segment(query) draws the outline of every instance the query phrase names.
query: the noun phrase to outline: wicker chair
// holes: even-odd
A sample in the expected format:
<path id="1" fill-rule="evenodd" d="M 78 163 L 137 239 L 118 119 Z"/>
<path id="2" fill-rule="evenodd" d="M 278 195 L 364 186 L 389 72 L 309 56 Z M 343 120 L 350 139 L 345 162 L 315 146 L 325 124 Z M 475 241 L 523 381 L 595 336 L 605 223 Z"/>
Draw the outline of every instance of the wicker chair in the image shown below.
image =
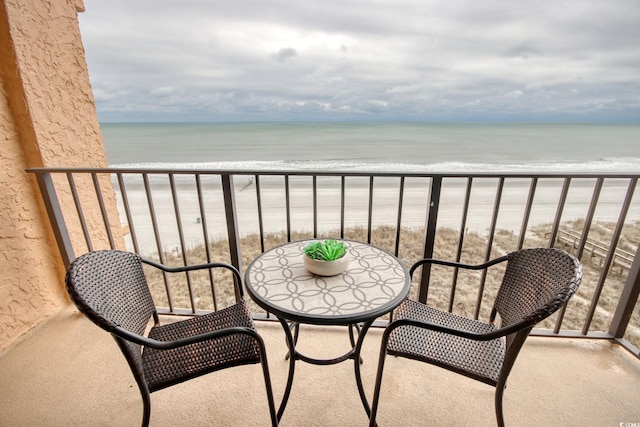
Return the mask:
<path id="1" fill-rule="evenodd" d="M 228 264 L 216 263 L 185 267 L 171 268 L 140 258 L 137 254 L 112 250 L 88 252 L 72 262 L 67 271 L 66 284 L 69 294 L 80 311 L 100 327 L 112 334 L 128 362 L 140 390 L 143 400 L 143 426 L 147 426 L 150 418 L 150 393 L 214 371 L 240 365 L 261 363 L 265 382 L 272 425 L 277 425 L 277 420 L 264 342 L 256 330 L 248 308 L 243 298 L 241 277 L 237 269 Z M 143 270 L 144 263 L 170 273 L 213 268 L 224 268 L 230 270 L 234 277 L 237 303 L 214 313 L 160 326 L 158 314 L 151 296 Z M 155 321 L 148 334 L 144 335 L 151 318 Z"/>
<path id="2" fill-rule="evenodd" d="M 504 426 L 502 398 L 507 378 L 521 348 L 534 325 L 551 315 L 566 303 L 576 291 L 582 279 L 582 268 L 577 259 L 564 251 L 547 248 L 539 248 L 517 251 L 480 265 L 471 265 L 432 259 L 423 259 L 414 264 L 410 270 L 411 275 L 419 267 L 425 264 L 436 264 L 465 269 L 485 270 L 489 267 L 506 261 L 506 269 L 491 312 L 489 324 L 432 308 L 424 304 L 407 299 L 395 310 L 394 319 L 386 329 L 383 335 L 369 425 L 375 427 L 386 353 L 432 364 L 496 387 L 495 408 L 498 426 Z M 497 314 L 500 318 L 500 326 L 494 326 Z"/>

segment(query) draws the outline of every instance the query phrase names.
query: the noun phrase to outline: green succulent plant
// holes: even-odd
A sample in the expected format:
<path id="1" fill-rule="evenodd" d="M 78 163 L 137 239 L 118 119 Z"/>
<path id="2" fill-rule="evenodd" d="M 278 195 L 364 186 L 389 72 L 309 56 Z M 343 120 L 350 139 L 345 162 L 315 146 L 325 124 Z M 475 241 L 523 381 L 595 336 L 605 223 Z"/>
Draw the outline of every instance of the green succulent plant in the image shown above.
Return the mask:
<path id="1" fill-rule="evenodd" d="M 327 240 L 309 243 L 303 250 L 305 254 L 311 258 L 318 260 L 331 261 L 342 258 L 346 253 L 346 247 L 344 242 L 333 239 L 327 239 Z"/>

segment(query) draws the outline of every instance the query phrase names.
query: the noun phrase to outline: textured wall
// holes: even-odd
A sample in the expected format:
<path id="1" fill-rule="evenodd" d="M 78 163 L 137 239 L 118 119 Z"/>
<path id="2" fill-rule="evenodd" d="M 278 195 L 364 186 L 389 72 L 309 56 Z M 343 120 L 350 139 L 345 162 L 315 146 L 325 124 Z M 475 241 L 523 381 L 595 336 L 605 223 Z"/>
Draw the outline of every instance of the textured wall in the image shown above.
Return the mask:
<path id="1" fill-rule="evenodd" d="M 58 290 L 59 276 L 42 221 L 34 189 L 25 173 L 25 160 L 19 143 L 18 134 L 12 121 L 6 100 L 6 94 L 3 89 L 0 98 L 0 139 L 2 146 L 0 153 L 0 271 L 3 279 L 0 283 L 0 351 L 23 333 L 56 311 L 64 301 L 62 293 Z"/>
<path id="2" fill-rule="evenodd" d="M 45 166 L 103 166 L 107 164 L 95 110 L 77 19 L 77 8 L 83 9 L 80 2 L 73 0 L 4 0 L 7 5 L 16 58 L 36 141 L 28 141 L 29 146 L 36 144 Z"/>
<path id="3" fill-rule="evenodd" d="M 26 167 L 82 166 L 103 167 L 107 164 L 90 84 L 76 14 L 84 8 L 81 0 L 0 0 L 0 75 L 2 86 L 0 92 L 0 218 L 0 351 L 6 348 L 27 331 L 57 312 L 68 302 L 63 285 L 64 269 L 33 176 L 25 172 Z M 109 212 L 117 212 L 110 183 L 107 178 L 102 184 Z M 87 214 L 90 229 L 99 228 L 99 212 L 90 210 Z M 72 204 L 63 190 L 59 196 L 64 204 Z M 104 242 L 96 241 L 96 247 L 105 246 Z M 79 240 L 79 230 L 71 238 Z"/>

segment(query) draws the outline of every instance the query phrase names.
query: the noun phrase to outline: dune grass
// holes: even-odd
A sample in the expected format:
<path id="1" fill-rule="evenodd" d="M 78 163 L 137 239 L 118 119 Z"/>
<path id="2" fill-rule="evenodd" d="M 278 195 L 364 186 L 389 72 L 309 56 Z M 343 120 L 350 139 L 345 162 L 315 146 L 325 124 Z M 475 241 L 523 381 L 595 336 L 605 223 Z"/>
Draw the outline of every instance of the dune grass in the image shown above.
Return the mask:
<path id="1" fill-rule="evenodd" d="M 603 276 L 602 259 L 585 252 L 582 258 L 584 277 L 577 294 L 570 300 L 561 326 L 563 330 L 583 330 L 598 284 L 603 283 L 602 289 L 589 331 L 608 331 L 627 277 L 627 271 L 622 268 L 612 268 Z M 486 321 L 504 270 L 501 266 L 492 267 L 486 278 L 483 294 L 478 296 L 481 280 L 481 272 L 459 270 L 454 294 L 452 290 L 453 269 L 434 265 L 432 270 L 427 303 L 443 310 L 451 309 L 455 314 L 473 317 L 480 302 L 479 319 Z M 170 291 L 174 309 L 190 310 L 192 297 L 197 310 L 216 310 L 234 302 L 234 296 L 230 273 L 218 269 L 215 273 L 215 289 L 211 286 L 208 271 L 174 275 L 165 282 L 164 277 L 157 271 L 148 270 L 150 286 L 157 306 L 169 307 L 166 289 Z M 519 237 L 511 232 L 500 230 L 495 233 L 488 255 L 489 237 L 473 232 L 463 234 L 461 261 L 468 264 L 477 264 L 518 249 Z M 408 266 L 423 257 L 424 229 L 401 229 L 398 258 Z M 460 236 L 458 230 L 443 228 L 437 230 L 433 258 L 456 260 Z M 191 249 L 185 254 L 165 253 L 166 262 L 171 265 L 189 264 L 205 263 L 207 259 L 206 248 L 202 245 Z M 372 231 L 371 244 L 393 253 L 396 245 L 396 228 L 381 226 Z M 532 227 L 524 240 L 523 248 L 549 247 L 550 223 Z M 640 238 L 640 223 L 633 223 L 624 228 L 617 247 L 634 254 Z M 241 239 L 242 263 L 245 268 L 261 251 L 261 243 L 258 235 L 251 235 Z M 602 222 L 593 224 L 588 236 L 602 242 L 610 242 L 615 224 Z M 209 254 L 211 260 L 230 262 L 227 240 L 219 240 L 210 243 Z M 629 341 L 640 347 L 640 309 L 635 309 L 626 337 Z M 288 241 L 286 232 L 267 234 L 264 239 L 265 250 Z M 368 233 L 364 228 L 345 229 L 344 238 L 359 241 L 367 241 Z M 582 232 L 585 222 L 580 220 L 564 223 L 562 229 Z M 557 313 L 538 326 L 553 330 L 558 318 Z M 292 241 L 313 238 L 312 233 L 293 232 L 291 236 Z M 410 298 L 417 298 L 419 270 L 414 276 Z M 339 235 L 339 231 L 318 236 L 320 238 L 334 238 Z M 251 305 L 254 312 L 263 312 L 257 305 Z M 571 251 L 557 242 L 556 247 Z M 189 292 L 188 280 L 193 291 Z"/>

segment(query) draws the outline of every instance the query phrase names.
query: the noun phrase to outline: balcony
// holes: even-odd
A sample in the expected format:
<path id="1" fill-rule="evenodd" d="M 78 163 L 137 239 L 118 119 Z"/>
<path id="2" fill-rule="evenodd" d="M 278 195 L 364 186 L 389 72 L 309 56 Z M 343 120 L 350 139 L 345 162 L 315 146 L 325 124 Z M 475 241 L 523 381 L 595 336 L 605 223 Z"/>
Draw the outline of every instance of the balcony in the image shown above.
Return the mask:
<path id="1" fill-rule="evenodd" d="M 136 385 L 125 361 L 112 338 L 70 307 L 31 334 L 0 359 L 0 383 L 5 392 L 0 402 L 0 425 L 59 426 L 65 425 L 120 426 L 140 426 L 142 404 Z M 628 351 L 606 340 L 529 337 L 510 376 L 504 402 L 506 424 L 513 426 L 601 426 L 638 425 L 640 403 L 640 364 Z M 494 426 L 493 388 L 434 367 L 408 360 L 388 359 L 379 417 L 380 426 L 406 426 L 424 424 L 442 426 Z M 260 369 L 256 366 L 245 366 L 211 374 L 153 394 L 151 425 L 195 426 L 202 425 L 267 426 L 269 422 Z M 321 367 L 298 363 L 290 402 L 281 421 L 282 426 L 364 426 L 368 423 L 355 384 L 352 361 Z M 287 374 L 286 347 L 280 324 L 260 321 L 257 327 L 265 338 L 276 400 L 282 395 Z M 302 332 L 300 344 L 307 353 L 330 356 L 342 353 L 348 344 L 346 329 L 337 327 L 327 328 L 306 327 Z M 373 328 L 367 336 L 364 347 L 362 373 L 368 396 L 372 395 L 381 331 Z"/>
<path id="2" fill-rule="evenodd" d="M 513 250 L 536 246 L 558 246 L 576 254 L 583 261 L 585 276 L 578 293 L 563 310 L 535 329 L 513 370 L 505 397 L 505 419 L 510 425 L 616 425 L 637 422 L 640 328 L 640 311 L 636 303 L 640 287 L 639 235 L 640 205 L 636 175 L 431 174 L 342 172 L 83 169 L 34 169 L 64 261 L 69 262 L 85 251 L 110 247 L 131 250 L 167 264 L 193 264 L 213 259 L 231 262 L 240 269 L 261 252 L 277 244 L 302 238 L 339 237 L 369 242 L 396 255 L 408 265 L 425 256 L 478 263 Z M 132 376 L 112 340 L 77 314 L 66 310 L 3 357 L 1 376 L 16 393 L 6 412 L 20 425 L 59 417 L 49 424 L 76 422 L 66 417 L 78 410 L 77 423 L 89 419 L 124 425 L 137 425 L 142 408 Z M 379 421 L 382 425 L 412 425 L 418 420 L 433 420 L 434 425 L 494 425 L 493 389 L 415 362 L 392 359 L 386 375 L 395 377 L 384 386 Z M 153 395 L 152 424 L 210 423 L 252 425 L 269 424 L 260 388 L 234 393 L 239 384 L 260 383 L 250 368 L 240 372 L 218 373 Z M 300 364 L 282 425 L 366 425 L 366 417 L 358 398 L 351 364 L 345 363 L 327 368 Z M 412 297 L 440 308 L 484 320 L 500 274 L 481 276 L 447 275 L 435 268 L 421 270 L 414 278 Z M 196 315 L 225 305 L 224 281 L 186 274 L 180 277 L 149 277 L 155 298 L 164 316 Z M 260 331 L 265 335 L 276 394 L 283 390 L 286 373 L 284 334 L 268 314 L 254 308 Z M 306 328 L 302 343 L 328 357 L 344 351 L 333 346 L 348 342 L 343 328 Z M 363 375 L 366 387 L 371 394 L 381 330 L 373 328 L 365 341 Z M 31 383 L 23 378 L 28 365 L 40 369 Z M 248 405 L 255 405 L 245 423 L 236 416 Z M 243 396 L 243 402 L 233 402 L 234 396 Z M 17 406 L 24 399 L 27 408 Z"/>

